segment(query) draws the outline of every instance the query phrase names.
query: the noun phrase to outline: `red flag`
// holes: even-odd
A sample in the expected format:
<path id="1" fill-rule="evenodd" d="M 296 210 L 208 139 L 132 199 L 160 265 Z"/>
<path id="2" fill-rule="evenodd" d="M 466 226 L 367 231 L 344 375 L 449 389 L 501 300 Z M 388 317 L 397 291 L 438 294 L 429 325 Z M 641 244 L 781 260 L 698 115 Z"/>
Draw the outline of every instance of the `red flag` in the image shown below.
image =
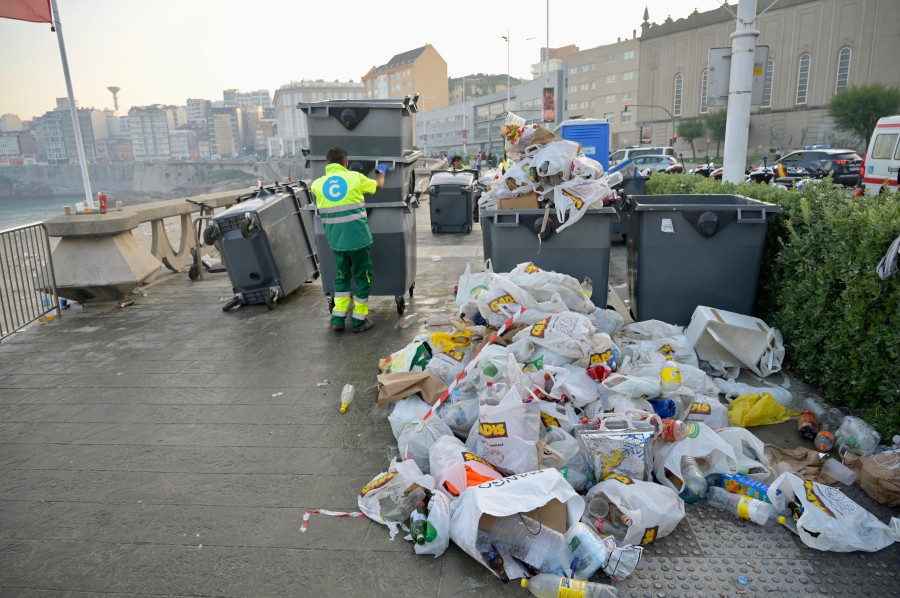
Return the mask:
<path id="1" fill-rule="evenodd" d="M 6 18 L 41 23 L 48 23 L 52 22 L 52 14 L 49 0 L 4 0 L 0 5 L 0 18 Z"/>

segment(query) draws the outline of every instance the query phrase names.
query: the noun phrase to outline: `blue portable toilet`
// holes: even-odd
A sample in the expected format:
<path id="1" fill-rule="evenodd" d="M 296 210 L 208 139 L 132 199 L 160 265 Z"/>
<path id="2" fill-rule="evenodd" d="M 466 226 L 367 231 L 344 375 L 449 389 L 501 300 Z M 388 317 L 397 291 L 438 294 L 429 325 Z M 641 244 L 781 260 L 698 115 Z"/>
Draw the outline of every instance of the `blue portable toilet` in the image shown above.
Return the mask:
<path id="1" fill-rule="evenodd" d="M 581 143 L 584 155 L 598 161 L 606 171 L 609 167 L 609 155 L 610 125 L 607 119 L 573 119 L 563 121 L 560 126 L 560 137 Z"/>

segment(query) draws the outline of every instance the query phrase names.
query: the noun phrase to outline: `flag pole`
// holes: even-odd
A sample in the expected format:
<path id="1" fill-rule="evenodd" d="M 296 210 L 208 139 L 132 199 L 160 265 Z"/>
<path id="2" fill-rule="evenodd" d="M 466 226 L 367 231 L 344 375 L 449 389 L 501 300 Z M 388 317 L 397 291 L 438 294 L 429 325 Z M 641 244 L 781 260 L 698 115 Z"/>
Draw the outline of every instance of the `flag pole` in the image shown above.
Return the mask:
<path id="1" fill-rule="evenodd" d="M 70 112 L 73 120 L 75 140 L 80 164 L 87 207 L 98 210 L 100 206 L 94 203 L 81 131 L 75 103 L 75 99 L 68 65 L 61 24 L 56 0 L 50 0 L 53 19 L 52 23 L 57 35 L 68 96 Z"/>

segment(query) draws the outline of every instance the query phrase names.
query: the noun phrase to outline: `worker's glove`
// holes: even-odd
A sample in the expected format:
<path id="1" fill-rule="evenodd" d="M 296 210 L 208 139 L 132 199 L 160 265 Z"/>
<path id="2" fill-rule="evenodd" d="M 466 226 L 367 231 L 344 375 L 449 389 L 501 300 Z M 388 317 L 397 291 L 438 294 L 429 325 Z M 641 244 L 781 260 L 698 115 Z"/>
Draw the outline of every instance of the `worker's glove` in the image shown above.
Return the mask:
<path id="1" fill-rule="evenodd" d="M 382 175 L 385 175 L 387 170 L 391 167 L 388 163 L 383 163 L 378 165 L 377 165 L 375 171 Z"/>

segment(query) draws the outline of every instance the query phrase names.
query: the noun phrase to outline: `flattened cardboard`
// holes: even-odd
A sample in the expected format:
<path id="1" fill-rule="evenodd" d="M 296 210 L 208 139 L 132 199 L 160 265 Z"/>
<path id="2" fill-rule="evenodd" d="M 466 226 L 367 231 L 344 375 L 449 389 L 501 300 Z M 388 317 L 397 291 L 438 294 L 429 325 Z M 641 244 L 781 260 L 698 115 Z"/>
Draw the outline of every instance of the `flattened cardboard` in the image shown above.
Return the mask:
<path id="1" fill-rule="evenodd" d="M 511 209 L 539 209 L 538 199 L 539 195 L 533 192 L 525 195 L 513 198 L 504 198 L 499 200 L 498 207 L 500 210 Z"/>
<path id="2" fill-rule="evenodd" d="M 567 509 L 565 504 L 554 498 L 540 508 L 524 513 L 524 515 L 563 534 L 567 531 Z M 493 524 L 495 517 L 488 514 L 483 514 L 479 520 L 478 528 L 483 531 L 489 531 Z"/>

